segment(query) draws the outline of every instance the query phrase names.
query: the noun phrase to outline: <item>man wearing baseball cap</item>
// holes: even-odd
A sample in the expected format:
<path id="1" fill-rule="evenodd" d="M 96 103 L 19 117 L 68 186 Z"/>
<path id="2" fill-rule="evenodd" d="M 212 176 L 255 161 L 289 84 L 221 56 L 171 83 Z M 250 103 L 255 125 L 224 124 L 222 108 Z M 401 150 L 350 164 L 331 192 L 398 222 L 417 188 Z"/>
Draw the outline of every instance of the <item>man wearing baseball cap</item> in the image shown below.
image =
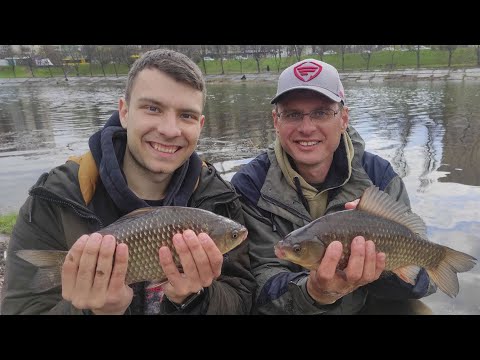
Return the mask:
<path id="1" fill-rule="evenodd" d="M 334 241 L 327 248 L 324 256 L 317 268 L 310 271 L 283 258 L 281 253 L 275 253 L 274 245 L 290 232 L 324 215 L 355 207 L 364 190 L 373 184 L 410 208 L 410 201 L 403 181 L 394 171 L 388 161 L 365 151 L 363 140 L 353 127 L 349 126 L 349 114 L 344 89 L 337 70 L 329 64 L 315 59 L 304 59 L 286 68 L 280 75 L 276 94 L 270 102 L 275 105 L 272 114 L 277 139 L 268 149 L 238 171 L 231 180 L 241 198 L 249 239 L 251 265 L 258 284 L 254 314 L 342 314 L 375 313 L 379 299 L 395 300 L 399 306 L 394 313 L 429 313 L 430 309 L 420 302 L 402 301 L 397 300 L 417 299 L 436 291 L 425 270 L 420 268 L 414 286 L 393 275 L 379 277 L 385 267 L 385 254 L 376 252 L 374 243 L 359 235 L 352 240 L 350 259 L 343 259 L 343 248 L 340 242 Z M 335 269 L 343 263 L 346 269 L 342 272 Z"/>

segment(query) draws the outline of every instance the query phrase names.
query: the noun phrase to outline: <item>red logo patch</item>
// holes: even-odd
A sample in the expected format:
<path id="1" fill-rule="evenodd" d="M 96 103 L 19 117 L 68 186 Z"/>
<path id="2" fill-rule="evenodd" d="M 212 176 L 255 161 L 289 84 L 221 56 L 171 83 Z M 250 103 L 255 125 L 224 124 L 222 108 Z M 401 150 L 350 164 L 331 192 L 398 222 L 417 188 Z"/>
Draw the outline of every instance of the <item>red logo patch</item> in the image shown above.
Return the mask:
<path id="1" fill-rule="evenodd" d="M 322 66 L 312 62 L 305 62 L 296 66 L 294 69 L 294 73 L 296 77 L 302 81 L 307 82 L 313 79 L 319 75 L 322 70 Z"/>

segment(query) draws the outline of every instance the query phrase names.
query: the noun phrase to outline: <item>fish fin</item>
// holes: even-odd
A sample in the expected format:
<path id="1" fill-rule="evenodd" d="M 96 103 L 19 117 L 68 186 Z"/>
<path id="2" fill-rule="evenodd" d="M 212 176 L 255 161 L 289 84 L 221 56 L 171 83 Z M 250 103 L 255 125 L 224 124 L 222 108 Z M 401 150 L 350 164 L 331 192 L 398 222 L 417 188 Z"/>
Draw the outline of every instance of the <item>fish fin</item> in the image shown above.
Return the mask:
<path id="1" fill-rule="evenodd" d="M 61 273 L 62 265 L 68 252 L 67 251 L 49 250 L 20 250 L 15 253 L 18 257 L 30 263 L 39 268 L 33 278 L 30 287 L 33 293 L 38 293 L 46 291 L 61 285 Z"/>
<path id="2" fill-rule="evenodd" d="M 416 265 L 409 265 L 403 267 L 392 270 L 392 272 L 396 274 L 399 278 L 408 283 L 415 285 L 416 279 L 421 269 L 422 268 Z"/>
<path id="3" fill-rule="evenodd" d="M 149 213 L 158 209 L 158 207 L 152 206 L 150 207 L 146 207 L 137 209 L 121 217 L 117 220 L 108 226 L 98 231 L 97 232 L 103 235 L 111 234 L 111 233 L 110 229 L 113 227 L 117 227 L 122 224 L 127 223 L 135 219 L 143 216 Z"/>
<path id="4" fill-rule="evenodd" d="M 26 261 L 38 267 L 50 267 L 55 266 L 62 265 L 66 256 L 67 251 L 50 250 L 18 250 L 16 253 L 17 256 Z"/>
<path id="5" fill-rule="evenodd" d="M 32 280 L 30 287 L 33 293 L 38 293 L 43 292 L 52 289 L 56 287 L 61 286 L 61 267 L 55 266 L 56 267 L 39 268 L 36 273 Z"/>
<path id="6" fill-rule="evenodd" d="M 444 248 L 446 252 L 445 256 L 436 268 L 431 268 L 426 270 L 430 278 L 444 293 L 453 298 L 459 293 L 459 285 L 456 273 L 468 271 L 475 266 L 477 259 L 469 255 L 459 251 L 454 250 L 445 246 Z"/>
<path id="7" fill-rule="evenodd" d="M 414 213 L 404 204 L 396 201 L 392 197 L 375 186 L 371 186 L 365 190 L 360 199 L 360 201 L 356 208 L 357 210 L 361 210 L 377 216 L 385 218 L 403 225 L 410 229 L 412 232 L 416 233 L 422 238 L 427 239 L 426 230 L 426 226 L 423 220 L 418 215 Z"/>

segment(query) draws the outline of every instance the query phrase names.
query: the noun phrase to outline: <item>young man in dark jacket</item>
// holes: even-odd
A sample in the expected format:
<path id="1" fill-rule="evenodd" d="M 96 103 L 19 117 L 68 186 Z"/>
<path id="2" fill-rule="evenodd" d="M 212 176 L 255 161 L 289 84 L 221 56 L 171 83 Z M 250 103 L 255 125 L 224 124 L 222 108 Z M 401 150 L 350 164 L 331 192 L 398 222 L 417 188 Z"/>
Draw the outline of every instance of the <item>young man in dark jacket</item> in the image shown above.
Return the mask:
<path id="1" fill-rule="evenodd" d="M 64 164 L 42 175 L 30 191 L 30 195 L 21 209 L 9 244 L 6 269 L 6 282 L 3 292 L 2 314 L 152 314 L 175 313 L 206 314 L 250 314 L 255 282 L 250 270 L 247 241 L 223 256 L 210 237 L 187 230 L 173 237 L 185 273 L 180 273 L 173 263 L 171 252 L 164 246 L 159 251 L 159 261 L 169 280 L 163 284 L 138 283 L 128 287 L 125 283 L 128 260 L 128 247 L 124 244 L 117 245 L 112 235 L 103 236 L 95 232 L 134 210 L 150 206 L 183 206 L 196 207 L 211 211 L 243 223 L 241 206 L 233 187 L 221 178 L 212 165 L 201 161 L 195 150 L 205 119 L 203 113 L 206 96 L 205 83 L 200 69 L 185 55 L 173 51 L 160 49 L 147 52 L 135 62 L 128 75 L 125 98 L 120 98 L 118 112 L 114 112 L 104 127 L 89 139 L 90 152 L 80 157 L 71 158 Z M 16 256 L 16 251 L 21 249 L 70 250 L 62 267 L 62 286 L 38 294 L 31 291 L 30 285 L 37 268 Z"/>
<path id="2" fill-rule="evenodd" d="M 316 270 L 307 271 L 300 266 L 276 257 L 273 246 L 291 231 L 307 224 L 323 215 L 355 206 L 355 202 L 372 183 L 409 207 L 410 202 L 403 182 L 386 160 L 364 151 L 364 142 L 355 130 L 349 126 L 349 111 L 345 103 L 344 89 L 336 69 L 329 64 L 313 59 L 306 59 L 286 68 L 279 77 L 277 93 L 271 103 L 276 105 L 272 112 L 277 138 L 274 144 L 265 152 L 240 169 L 231 181 L 242 198 L 246 225 L 249 231 L 249 242 L 252 267 L 258 286 L 253 313 L 270 314 L 354 314 L 367 311 L 368 294 L 375 294 L 377 298 L 401 300 L 423 297 L 435 289 L 430 284 L 427 273 L 422 269 L 416 279 L 415 285 L 407 284 L 394 275 L 379 278 L 385 266 L 385 253 L 376 253 L 374 243 L 360 236 L 352 240 L 350 258 L 343 274 L 335 270 L 342 256 L 342 244 L 336 240 L 328 246 L 323 259 Z M 407 300 L 392 312 L 416 311 L 429 313 L 429 309 L 420 302 L 416 304 Z M 380 306 L 372 305 L 373 309 L 380 311 Z"/>

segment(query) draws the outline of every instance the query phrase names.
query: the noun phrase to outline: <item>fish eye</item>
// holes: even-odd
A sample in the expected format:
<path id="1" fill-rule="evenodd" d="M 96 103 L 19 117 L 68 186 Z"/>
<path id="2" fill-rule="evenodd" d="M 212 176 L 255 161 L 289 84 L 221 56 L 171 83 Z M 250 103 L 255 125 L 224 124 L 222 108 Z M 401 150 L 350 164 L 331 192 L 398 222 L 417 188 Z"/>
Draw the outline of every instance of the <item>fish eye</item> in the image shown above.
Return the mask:
<path id="1" fill-rule="evenodd" d="M 293 249 L 295 253 L 300 253 L 301 249 L 301 246 L 297 244 L 293 246 Z"/>
<path id="2" fill-rule="evenodd" d="M 239 231 L 235 230 L 232 232 L 232 236 L 235 240 L 238 236 L 238 232 Z"/>

